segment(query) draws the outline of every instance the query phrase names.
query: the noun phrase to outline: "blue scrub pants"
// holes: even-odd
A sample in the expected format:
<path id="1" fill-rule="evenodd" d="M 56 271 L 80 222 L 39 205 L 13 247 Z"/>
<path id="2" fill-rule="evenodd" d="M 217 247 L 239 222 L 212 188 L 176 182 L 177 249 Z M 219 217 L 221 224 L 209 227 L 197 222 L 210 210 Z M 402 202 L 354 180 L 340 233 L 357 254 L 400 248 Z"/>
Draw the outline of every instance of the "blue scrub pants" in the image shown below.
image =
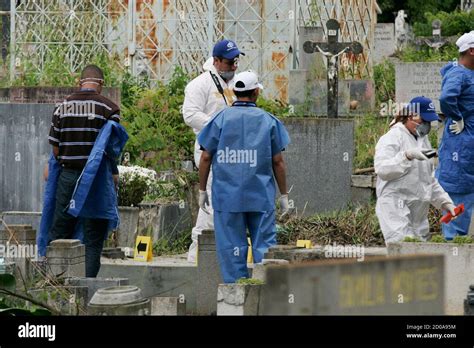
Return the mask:
<path id="1" fill-rule="evenodd" d="M 442 229 L 444 236 L 446 240 L 451 240 L 457 235 L 467 235 L 469 231 L 470 222 L 474 204 L 474 193 L 462 194 L 448 193 L 451 198 L 456 206 L 461 203 L 464 203 L 465 207 L 465 212 L 458 217 L 447 224 L 442 223 Z"/>
<path id="2" fill-rule="evenodd" d="M 253 258 L 255 263 L 260 263 L 264 255 L 268 248 L 276 244 L 275 211 L 267 212 L 246 212 L 232 213 L 228 212 L 214 211 L 214 223 L 217 255 L 223 280 L 226 283 L 234 283 L 241 278 L 248 278 L 247 259 L 248 248 L 247 235 L 246 231 L 249 230 L 252 247 Z"/>

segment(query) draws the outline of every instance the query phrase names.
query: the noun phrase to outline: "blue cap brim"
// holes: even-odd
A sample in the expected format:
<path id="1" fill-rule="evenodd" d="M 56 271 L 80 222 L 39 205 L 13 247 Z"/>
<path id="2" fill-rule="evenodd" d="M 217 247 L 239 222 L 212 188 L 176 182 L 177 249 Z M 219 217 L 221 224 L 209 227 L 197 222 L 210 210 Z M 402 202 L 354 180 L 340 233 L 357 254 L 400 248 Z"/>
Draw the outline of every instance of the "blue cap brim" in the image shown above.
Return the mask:
<path id="1" fill-rule="evenodd" d="M 424 112 L 426 113 L 421 113 L 421 117 L 424 121 L 428 122 L 439 121 L 440 119 L 437 113 L 433 112 Z"/>
<path id="2" fill-rule="evenodd" d="M 241 50 L 237 49 L 222 55 L 223 58 L 228 59 L 233 59 L 240 55 L 246 55 L 240 51 Z"/>

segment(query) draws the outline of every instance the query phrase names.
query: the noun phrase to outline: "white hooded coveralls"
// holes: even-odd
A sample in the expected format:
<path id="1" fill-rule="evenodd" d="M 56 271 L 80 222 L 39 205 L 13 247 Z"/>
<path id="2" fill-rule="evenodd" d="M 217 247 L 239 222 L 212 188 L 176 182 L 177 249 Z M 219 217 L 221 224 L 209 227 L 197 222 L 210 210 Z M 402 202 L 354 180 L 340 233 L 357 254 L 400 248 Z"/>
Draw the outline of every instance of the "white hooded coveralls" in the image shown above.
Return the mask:
<path id="1" fill-rule="evenodd" d="M 215 113 L 232 104 L 235 99 L 234 92 L 229 88 L 232 86 L 233 80 L 226 82 L 221 78 L 213 64 L 213 59 L 212 57 L 207 60 L 203 66 L 204 72 L 187 84 L 185 91 L 185 96 L 182 110 L 184 121 L 188 126 L 192 127 L 195 134 L 199 133 Z M 208 177 L 207 190 L 209 200 L 208 215 L 199 208 L 196 224 L 192 231 L 192 243 L 189 249 L 188 256 L 188 261 L 195 263 L 197 252 L 198 235 L 205 229 L 214 229 L 213 217 L 211 188 L 212 184 L 212 171 Z M 210 71 L 217 76 L 223 89 L 227 102 L 227 106 L 222 95 L 218 90 L 209 72 Z M 202 152 L 196 140 L 194 148 L 194 157 L 196 166 L 199 166 L 200 158 Z"/>
<path id="2" fill-rule="evenodd" d="M 376 146 L 374 162 L 377 178 L 376 191 L 377 195 L 376 212 L 386 244 L 401 241 L 407 236 L 417 237 L 425 241 L 429 234 L 428 212 L 430 204 L 440 209 L 443 204 L 453 202 L 449 196 L 440 185 L 434 175 L 434 167 L 431 159 L 422 161 L 416 159 L 408 160 L 405 155 L 405 151 L 413 148 L 426 149 L 432 149 L 428 136 L 415 138 L 402 123 L 395 123 L 387 133 L 380 138 Z"/>

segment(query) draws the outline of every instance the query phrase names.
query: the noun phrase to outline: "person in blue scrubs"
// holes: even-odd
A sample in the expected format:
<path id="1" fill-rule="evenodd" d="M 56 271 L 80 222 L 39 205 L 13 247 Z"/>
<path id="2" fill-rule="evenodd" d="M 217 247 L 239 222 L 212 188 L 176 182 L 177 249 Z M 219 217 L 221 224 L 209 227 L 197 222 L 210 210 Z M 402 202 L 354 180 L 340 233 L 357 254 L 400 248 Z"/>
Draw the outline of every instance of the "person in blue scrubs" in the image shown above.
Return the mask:
<path id="1" fill-rule="evenodd" d="M 232 106 L 224 109 L 216 114 L 203 129 L 198 136 L 198 141 L 203 151 L 199 165 L 200 191 L 199 206 L 205 213 L 209 205 L 206 186 L 211 166 L 213 171 L 212 198 L 214 213 L 214 223 L 217 253 L 222 277 L 225 283 L 233 283 L 242 278 L 248 278 L 247 259 L 248 246 L 247 239 L 247 229 L 249 230 L 255 264 L 261 262 L 265 252 L 276 243 L 275 208 L 276 187 L 274 176 L 281 194 L 279 201 L 283 215 L 289 210 L 285 165 L 282 152 L 290 142 L 289 136 L 284 126 L 276 117 L 257 107 L 256 102 L 262 85 L 258 81 L 258 77 L 254 72 L 248 71 L 239 74 L 235 77 L 233 89 L 237 99 Z"/>
<path id="2" fill-rule="evenodd" d="M 451 240 L 457 235 L 468 235 L 474 202 L 474 31 L 460 37 L 456 43 L 459 49 L 460 55 L 458 62 L 451 62 L 442 69 L 441 73 L 443 77 L 440 101 L 441 110 L 446 115 L 445 127 L 439 151 L 439 166 L 436 173 L 439 183 L 452 199 L 455 205 L 464 203 L 466 211 L 456 219 L 447 224 L 442 225 L 444 235 L 447 240 Z"/>

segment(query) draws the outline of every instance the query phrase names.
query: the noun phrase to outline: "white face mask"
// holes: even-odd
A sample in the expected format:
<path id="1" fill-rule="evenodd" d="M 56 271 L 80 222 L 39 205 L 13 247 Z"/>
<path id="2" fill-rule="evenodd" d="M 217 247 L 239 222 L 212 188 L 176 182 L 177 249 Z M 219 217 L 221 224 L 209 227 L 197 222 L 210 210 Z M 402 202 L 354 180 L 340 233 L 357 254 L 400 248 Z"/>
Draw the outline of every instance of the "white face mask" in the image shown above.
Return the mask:
<path id="1" fill-rule="evenodd" d="M 218 71 L 219 75 L 226 81 L 230 81 L 235 75 L 235 71 Z"/>

